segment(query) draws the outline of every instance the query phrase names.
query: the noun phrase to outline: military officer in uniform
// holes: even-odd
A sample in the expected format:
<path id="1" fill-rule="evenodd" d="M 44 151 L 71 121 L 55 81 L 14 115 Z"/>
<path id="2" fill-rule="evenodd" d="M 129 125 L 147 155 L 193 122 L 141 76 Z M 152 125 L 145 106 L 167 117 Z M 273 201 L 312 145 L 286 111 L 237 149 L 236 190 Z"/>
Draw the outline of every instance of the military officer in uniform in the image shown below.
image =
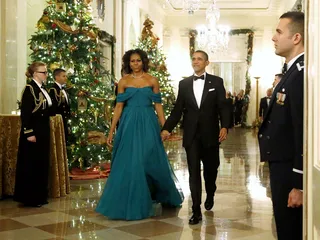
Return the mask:
<path id="1" fill-rule="evenodd" d="M 48 192 L 49 161 L 50 149 L 50 124 L 49 117 L 54 115 L 52 108 L 52 101 L 48 93 L 44 87 L 48 74 L 46 64 L 42 62 L 33 62 L 27 69 L 26 75 L 30 80 L 22 92 L 21 105 L 21 127 L 16 170 L 14 200 L 21 203 L 25 206 L 32 207 L 40 207 L 45 204 L 47 204 Z"/>
<path id="2" fill-rule="evenodd" d="M 61 114 L 63 119 L 65 135 L 66 142 L 67 144 L 68 135 L 69 131 L 68 124 L 68 120 L 70 117 L 70 99 L 65 89 L 66 84 L 67 80 L 66 72 L 64 69 L 58 68 L 53 71 L 53 76 L 55 80 L 55 82 L 51 88 L 50 87 L 49 93 L 52 99 L 56 114 Z"/>
<path id="3" fill-rule="evenodd" d="M 285 58 L 285 62 L 283 70 L 283 76 L 280 82 L 276 85 L 268 108 L 265 117 L 258 134 L 260 150 L 261 160 L 269 162 L 270 172 L 270 178 L 273 207 L 278 238 L 280 240 L 302 240 L 302 226 L 303 222 L 302 218 L 303 188 L 303 122 L 304 60 L 304 14 L 300 12 L 287 12 L 281 16 L 275 34 L 272 39 L 275 46 L 275 53 Z"/>

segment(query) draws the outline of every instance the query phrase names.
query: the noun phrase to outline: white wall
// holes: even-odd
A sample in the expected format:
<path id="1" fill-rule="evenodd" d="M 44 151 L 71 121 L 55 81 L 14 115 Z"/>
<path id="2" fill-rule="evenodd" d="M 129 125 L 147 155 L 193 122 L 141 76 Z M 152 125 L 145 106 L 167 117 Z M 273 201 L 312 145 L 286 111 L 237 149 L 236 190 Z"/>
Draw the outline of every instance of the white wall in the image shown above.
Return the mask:
<path id="1" fill-rule="evenodd" d="M 137 42 L 141 35 L 141 32 L 143 28 L 143 23 L 148 16 L 154 23 L 152 31 L 160 38 L 159 42 L 159 46 L 162 46 L 163 42 L 162 36 L 163 34 L 163 29 L 164 13 L 161 7 L 157 4 L 150 0 L 125 0 L 124 3 L 124 11 L 123 13 L 125 17 L 124 26 L 124 37 L 123 39 L 124 49 L 127 50 L 131 49 Z"/>
<path id="2" fill-rule="evenodd" d="M 270 26 L 265 28 L 264 30 L 255 34 L 254 43 L 253 56 L 252 61 L 252 65 L 250 69 L 251 81 L 251 89 L 250 99 L 251 99 L 248 111 L 248 124 L 250 124 L 255 120 L 256 116 L 256 104 L 260 102 L 260 98 L 266 96 L 266 89 L 271 88 L 274 80 L 274 75 L 281 72 L 283 61 L 283 59 L 274 53 L 274 46 L 272 40 L 271 40 L 274 33 L 274 28 Z M 259 81 L 258 98 L 256 100 L 256 79 L 253 77 L 260 77 Z"/>
<path id="3" fill-rule="evenodd" d="M 114 22 L 114 18 L 115 10 L 114 12 L 115 6 L 116 4 L 114 0 L 105 0 L 105 13 L 104 20 L 98 18 L 97 1 L 93 0 L 91 4 L 93 18 L 96 24 L 100 29 L 105 31 L 112 35 L 115 35 L 115 30 L 113 22 Z"/>
<path id="4" fill-rule="evenodd" d="M 26 46 L 27 42 L 26 35 L 26 2 L 17 0 L 3 0 L 1 3 L 1 87 L 0 92 L 2 105 L 1 103 L 0 113 L 8 114 L 17 109 L 17 100 L 20 99 L 20 95 L 25 77 L 24 77 L 26 62 Z"/>
<path id="5" fill-rule="evenodd" d="M 1 1 L 0 3 L 0 113 L 4 112 L 3 111 L 4 93 L 3 94 L 4 85 L 3 81 L 1 79 L 5 79 L 4 74 L 4 53 L 3 53 L 5 48 L 4 45 L 5 40 L 4 29 L 5 24 L 3 18 L 3 17 L 5 13 L 5 1 Z"/>

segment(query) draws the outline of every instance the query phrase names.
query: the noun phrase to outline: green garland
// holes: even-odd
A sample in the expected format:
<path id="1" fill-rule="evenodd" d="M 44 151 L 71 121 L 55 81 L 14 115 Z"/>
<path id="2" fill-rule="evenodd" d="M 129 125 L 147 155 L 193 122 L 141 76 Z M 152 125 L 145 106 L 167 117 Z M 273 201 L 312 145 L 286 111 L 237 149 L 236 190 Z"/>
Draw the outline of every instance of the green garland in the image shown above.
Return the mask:
<path id="1" fill-rule="evenodd" d="M 189 47 L 190 45 L 189 50 L 190 58 L 192 58 L 192 56 L 195 50 L 195 44 L 197 33 L 197 31 L 195 30 L 190 30 L 189 33 Z"/>
<path id="2" fill-rule="evenodd" d="M 247 64 L 247 69 L 245 77 L 246 81 L 245 89 L 244 102 L 242 114 L 242 124 L 241 122 L 242 127 L 246 127 L 248 126 L 247 121 L 247 113 L 249 106 L 250 99 L 251 85 L 251 79 L 249 73 L 249 69 L 251 65 L 252 61 L 253 49 L 253 45 L 254 31 L 251 29 L 233 29 L 235 30 L 231 30 L 229 34 L 232 35 L 246 34 L 248 35 L 247 56 L 246 60 Z"/>
<path id="3" fill-rule="evenodd" d="M 251 79 L 249 73 L 249 69 L 251 65 L 252 61 L 253 49 L 253 45 L 254 31 L 251 29 L 234 29 L 229 32 L 230 36 L 234 35 L 247 34 L 248 36 L 247 56 L 246 60 L 247 64 L 247 69 L 245 77 L 246 79 L 245 94 L 244 99 L 245 101 L 243 109 L 242 122 L 242 126 L 246 127 L 247 117 L 247 113 L 249 105 L 249 98 L 251 90 Z M 197 30 L 190 30 L 189 33 L 189 40 L 190 44 L 189 48 L 190 56 L 191 57 L 195 50 L 195 42 L 197 34 Z"/>

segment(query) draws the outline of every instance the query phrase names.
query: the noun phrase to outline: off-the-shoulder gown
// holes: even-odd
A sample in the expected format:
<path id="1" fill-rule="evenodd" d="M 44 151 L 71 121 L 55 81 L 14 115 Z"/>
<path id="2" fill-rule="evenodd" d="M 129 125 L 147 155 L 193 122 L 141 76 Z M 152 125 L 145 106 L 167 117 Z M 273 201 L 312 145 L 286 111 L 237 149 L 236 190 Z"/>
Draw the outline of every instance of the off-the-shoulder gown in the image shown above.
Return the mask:
<path id="1" fill-rule="evenodd" d="M 154 203 L 161 203 L 172 206 L 180 206 L 184 198 L 177 179 L 169 163 L 160 135 L 160 128 L 153 104 L 153 102 L 157 103 L 161 103 L 161 93 L 155 94 L 150 87 L 137 88 L 133 87 L 127 87 L 124 93 L 117 94 L 117 102 L 125 102 L 119 124 L 119 127 L 115 136 L 111 164 L 111 171 L 106 183 L 103 193 L 97 206 L 96 211 L 106 216 L 110 219 L 115 219 L 134 220 L 143 219 L 154 215 Z"/>

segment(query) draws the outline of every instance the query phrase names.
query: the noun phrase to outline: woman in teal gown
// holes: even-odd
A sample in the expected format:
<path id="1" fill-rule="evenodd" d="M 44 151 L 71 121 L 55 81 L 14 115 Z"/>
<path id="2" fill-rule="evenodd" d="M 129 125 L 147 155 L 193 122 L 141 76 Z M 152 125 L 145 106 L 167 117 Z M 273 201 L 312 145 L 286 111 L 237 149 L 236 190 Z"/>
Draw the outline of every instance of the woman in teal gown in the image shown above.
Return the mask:
<path id="1" fill-rule="evenodd" d="M 180 206 L 184 198 L 181 189 L 170 165 L 161 139 L 159 122 L 163 126 L 165 119 L 161 102 L 161 96 L 159 90 L 159 84 L 157 80 L 147 73 L 149 61 L 145 52 L 139 49 L 127 51 L 123 57 L 123 69 L 126 74 L 120 81 L 119 80 L 117 102 L 111 127 L 107 140 L 108 145 L 112 147 L 113 133 L 119 120 L 119 126 L 114 140 L 111 167 L 111 171 L 102 195 L 96 209 L 96 211 L 111 219 L 136 220 L 142 219 L 154 216 L 155 212 L 154 204 L 159 203 L 175 207 Z"/>

